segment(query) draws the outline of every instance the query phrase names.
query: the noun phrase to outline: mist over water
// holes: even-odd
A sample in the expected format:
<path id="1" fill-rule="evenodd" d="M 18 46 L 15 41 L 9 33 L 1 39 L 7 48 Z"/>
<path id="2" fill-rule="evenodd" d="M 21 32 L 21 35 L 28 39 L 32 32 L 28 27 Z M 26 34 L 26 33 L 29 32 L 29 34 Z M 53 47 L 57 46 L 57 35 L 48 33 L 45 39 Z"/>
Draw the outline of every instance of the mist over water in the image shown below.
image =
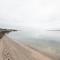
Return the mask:
<path id="1" fill-rule="evenodd" d="M 26 44 L 31 47 L 34 47 L 32 48 L 39 50 L 37 51 L 41 51 L 47 54 L 49 54 L 56 55 L 56 56 L 60 54 L 60 33 L 59 32 L 55 32 L 44 30 L 46 31 L 40 30 L 41 31 L 37 30 L 24 30 L 22 31 L 12 32 L 9 34 L 8 35 L 8 36 L 18 43 L 22 42 Z"/>
<path id="2" fill-rule="evenodd" d="M 23 39 L 23 42 L 25 40 L 29 40 L 27 41 L 32 40 L 32 41 L 44 39 L 45 40 L 49 40 L 60 41 L 60 32 L 59 31 L 55 32 L 57 31 L 46 31 L 48 30 L 44 31 L 32 30 L 27 31 L 29 30 L 24 30 L 22 31 L 12 32 L 8 34 L 10 36 L 14 39 L 19 40 Z"/>

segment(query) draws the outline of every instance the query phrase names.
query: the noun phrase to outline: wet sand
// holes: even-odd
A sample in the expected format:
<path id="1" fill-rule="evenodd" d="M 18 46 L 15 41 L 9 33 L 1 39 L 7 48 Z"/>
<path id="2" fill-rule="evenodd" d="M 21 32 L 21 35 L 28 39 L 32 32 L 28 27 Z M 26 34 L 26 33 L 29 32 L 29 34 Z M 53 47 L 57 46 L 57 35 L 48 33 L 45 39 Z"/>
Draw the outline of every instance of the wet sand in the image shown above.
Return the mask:
<path id="1" fill-rule="evenodd" d="M 1 40 L 0 38 L 0 60 L 53 60 L 51 58 L 40 53 L 31 48 L 30 48 L 27 46 L 21 43 L 19 44 L 14 41 L 5 35 Z"/>

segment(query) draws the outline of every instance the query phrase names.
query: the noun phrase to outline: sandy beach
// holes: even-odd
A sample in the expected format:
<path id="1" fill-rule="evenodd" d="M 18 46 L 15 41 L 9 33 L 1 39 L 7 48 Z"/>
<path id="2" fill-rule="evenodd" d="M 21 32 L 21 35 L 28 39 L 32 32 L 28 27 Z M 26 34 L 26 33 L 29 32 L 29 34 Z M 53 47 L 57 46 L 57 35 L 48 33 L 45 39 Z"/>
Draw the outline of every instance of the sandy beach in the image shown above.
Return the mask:
<path id="1" fill-rule="evenodd" d="M 41 54 L 33 49 L 29 48 L 29 47 L 24 45 L 24 44 L 21 43 L 19 44 L 14 41 L 5 35 L 1 40 L 0 38 L 0 60 L 52 60 L 52 59 L 42 54 Z"/>

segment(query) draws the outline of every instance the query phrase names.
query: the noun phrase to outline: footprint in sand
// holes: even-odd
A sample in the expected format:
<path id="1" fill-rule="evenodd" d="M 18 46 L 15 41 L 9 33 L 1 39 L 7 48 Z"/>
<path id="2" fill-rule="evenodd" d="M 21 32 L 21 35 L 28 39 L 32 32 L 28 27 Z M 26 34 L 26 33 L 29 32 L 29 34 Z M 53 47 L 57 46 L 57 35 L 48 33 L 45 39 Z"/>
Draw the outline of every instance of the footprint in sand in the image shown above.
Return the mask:
<path id="1" fill-rule="evenodd" d="M 4 48 L 2 53 L 3 59 L 4 60 L 15 60 L 12 56 L 9 50 L 9 49 Z"/>

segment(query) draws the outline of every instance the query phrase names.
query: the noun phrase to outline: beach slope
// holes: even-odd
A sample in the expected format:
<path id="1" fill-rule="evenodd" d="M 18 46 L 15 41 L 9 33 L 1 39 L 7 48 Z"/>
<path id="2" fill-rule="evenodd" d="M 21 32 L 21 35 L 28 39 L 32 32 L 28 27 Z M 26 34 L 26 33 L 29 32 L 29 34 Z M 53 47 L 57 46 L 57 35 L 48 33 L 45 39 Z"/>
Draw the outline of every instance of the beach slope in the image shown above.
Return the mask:
<path id="1" fill-rule="evenodd" d="M 5 35 L 1 40 L 0 38 L 0 60 L 52 60 L 52 59 L 48 57 L 43 55 L 44 54 L 41 54 L 33 49 L 28 47 L 29 46 L 25 46 L 25 45 L 21 43 L 19 44 L 14 41 Z"/>

